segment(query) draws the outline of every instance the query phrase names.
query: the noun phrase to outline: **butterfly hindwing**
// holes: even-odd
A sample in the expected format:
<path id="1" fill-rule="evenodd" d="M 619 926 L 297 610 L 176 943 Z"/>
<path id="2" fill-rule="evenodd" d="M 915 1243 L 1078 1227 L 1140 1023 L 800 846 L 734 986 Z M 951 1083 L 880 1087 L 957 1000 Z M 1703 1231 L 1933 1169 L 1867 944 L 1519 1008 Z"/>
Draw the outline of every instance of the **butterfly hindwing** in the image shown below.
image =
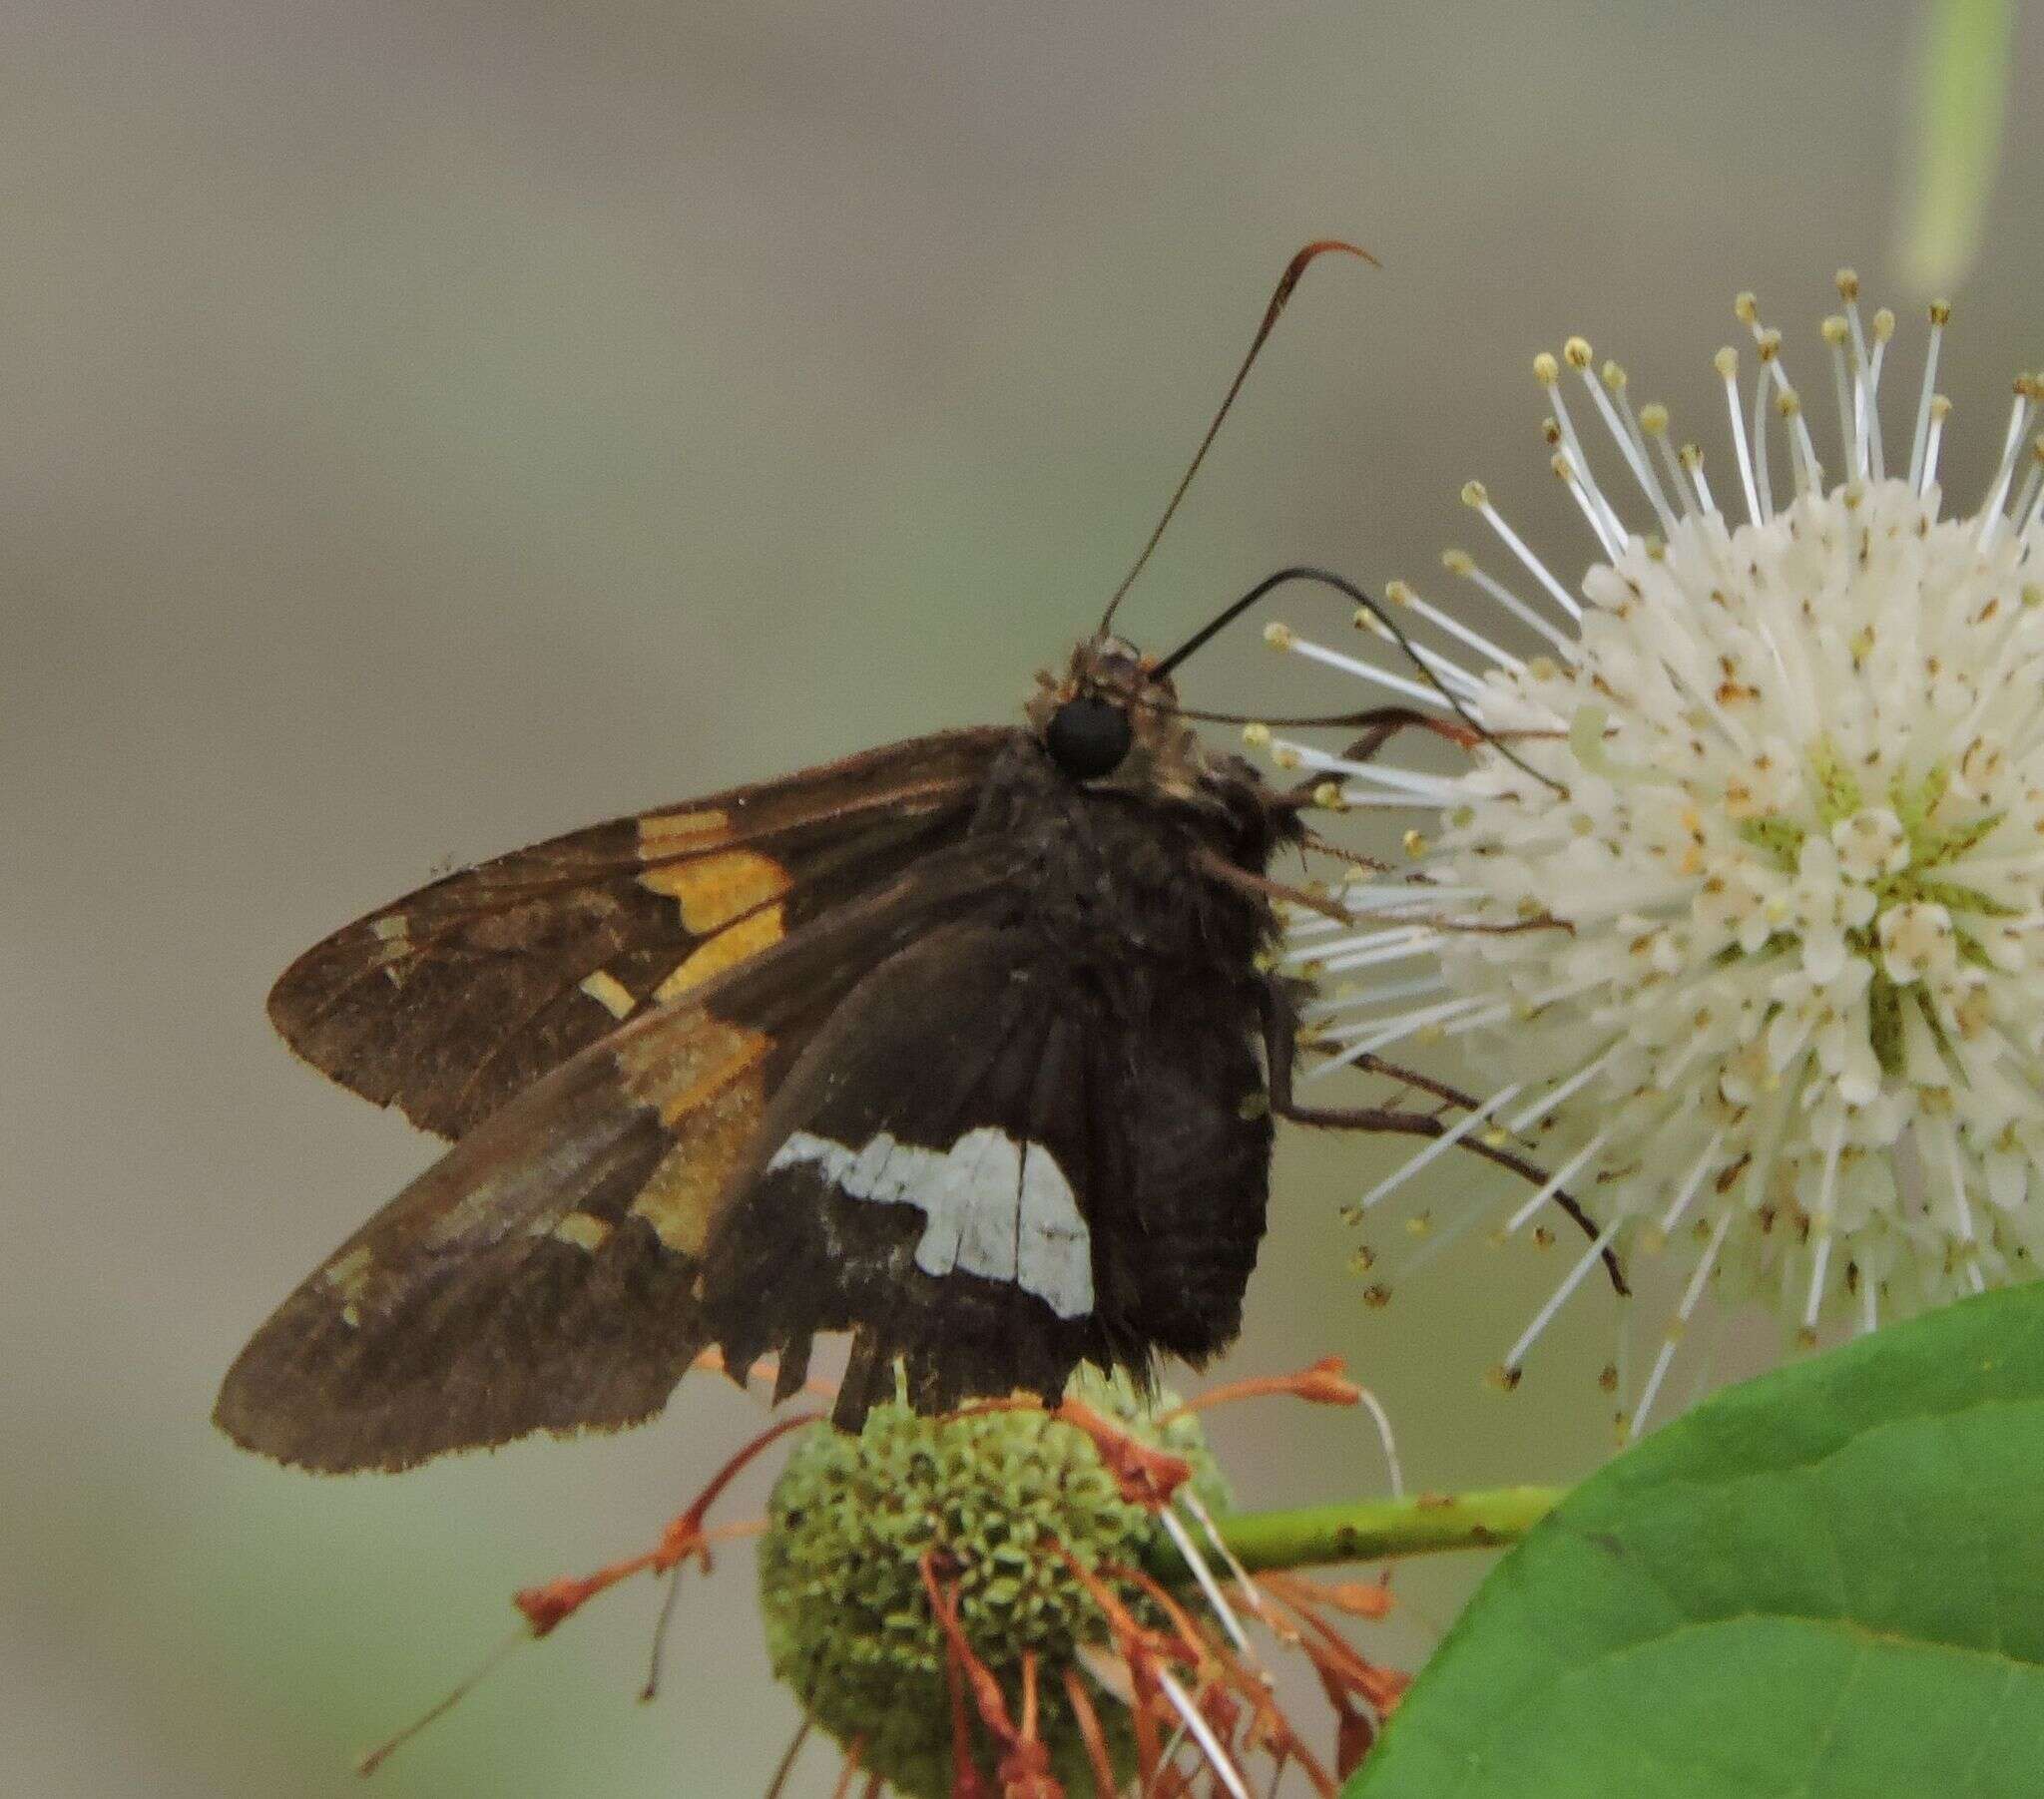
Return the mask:
<path id="1" fill-rule="evenodd" d="M 746 1177 L 711 1246 L 704 1273 L 706 1328 L 738 1368 L 768 1351 L 802 1367 L 812 1331 L 850 1329 L 857 1334 L 836 1417 L 848 1429 L 893 1388 L 895 1357 L 903 1358 L 911 1401 L 925 1411 L 1020 1388 L 1054 1397 L 1081 1359 L 1148 1377 L 1159 1349 L 1200 1361 L 1233 1337 L 1264 1222 L 1270 1122 L 1256 1110 L 1264 1075 L 1238 1010 L 1137 965 L 1112 982 L 1094 981 L 1026 926 L 981 919 L 958 922 L 909 947 L 867 976 L 803 1053 L 769 1107 Z"/>
<path id="2" fill-rule="evenodd" d="M 654 1230 L 630 1223 L 629 1206 L 668 1155 L 674 1139 L 652 1110 L 621 1103 L 599 1049 L 569 1062 L 440 1159 L 321 1265 L 256 1332 L 226 1377 L 214 1418 L 242 1446 L 311 1469 L 401 1468 L 448 1449 L 506 1441 L 536 1429 L 629 1423 L 657 1409 L 700 1343 L 689 1261 L 667 1253 Z"/>
<path id="3" fill-rule="evenodd" d="M 879 884 L 961 833 L 987 768 L 1012 731 L 980 728 L 909 740 L 777 781 L 595 826 L 459 871 L 349 925 L 301 956 L 271 990 L 270 1017 L 297 1053 L 342 1084 L 443 1136 L 457 1136 L 650 1003 L 665 1002 Z"/>
<path id="4" fill-rule="evenodd" d="M 318 1268 L 260 1328 L 228 1374 L 215 1418 L 243 1446 L 313 1469 L 400 1468 L 449 1449 L 500 1443 L 532 1431 L 627 1425 L 656 1411 L 713 1331 L 698 1295 L 703 1260 L 756 1148 L 761 1122 L 782 1077 L 870 968 L 1013 875 L 1000 843 L 983 839 L 931 853 L 892 881 L 666 1004 L 649 1008 L 561 1064 L 473 1129 Z"/>

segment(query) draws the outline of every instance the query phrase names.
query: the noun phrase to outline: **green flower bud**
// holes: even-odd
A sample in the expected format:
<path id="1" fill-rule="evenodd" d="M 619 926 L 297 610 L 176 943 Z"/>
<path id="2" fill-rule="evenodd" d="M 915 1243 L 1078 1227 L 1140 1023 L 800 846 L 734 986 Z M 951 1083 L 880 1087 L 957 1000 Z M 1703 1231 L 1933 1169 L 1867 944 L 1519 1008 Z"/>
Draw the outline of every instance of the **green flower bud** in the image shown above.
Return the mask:
<path id="1" fill-rule="evenodd" d="M 926 1550 L 939 1550 L 966 1640 L 1000 1683 L 1018 1717 L 1024 1652 L 1039 1657 L 1040 1735 L 1067 1790 L 1090 1790 L 1086 1750 L 1062 1683 L 1080 1645 L 1110 1642 L 1101 1611 L 1057 1551 L 1061 1544 L 1084 1566 L 1139 1566 L 1164 1533 L 1153 1512 L 1125 1501 L 1087 1434 L 1034 1407 L 931 1420 L 889 1403 L 874 1408 L 856 1439 L 820 1426 L 802 1435 L 773 1491 L 759 1561 L 762 1602 L 773 1672 L 792 1688 L 811 1720 L 848 1748 L 859 1744 L 860 1765 L 912 1799 L 944 1799 L 951 1789 L 952 1719 L 943 1635 L 931 1612 L 919 1566 Z M 1146 1406 L 1126 1381 L 1081 1376 L 1071 1391 L 1138 1441 L 1189 1461 L 1196 1493 L 1212 1510 L 1227 1508 L 1228 1492 L 1195 1417 L 1154 1422 L 1179 1402 L 1166 1392 Z M 1132 1768 L 1134 1752 L 1125 1710 L 1102 1697 L 1096 1705 L 1118 1773 Z M 1127 1581 L 1116 1592 L 1145 1622 L 1163 1622 L 1139 1588 Z M 974 1740 L 983 1757 L 988 1745 L 975 1720 Z"/>

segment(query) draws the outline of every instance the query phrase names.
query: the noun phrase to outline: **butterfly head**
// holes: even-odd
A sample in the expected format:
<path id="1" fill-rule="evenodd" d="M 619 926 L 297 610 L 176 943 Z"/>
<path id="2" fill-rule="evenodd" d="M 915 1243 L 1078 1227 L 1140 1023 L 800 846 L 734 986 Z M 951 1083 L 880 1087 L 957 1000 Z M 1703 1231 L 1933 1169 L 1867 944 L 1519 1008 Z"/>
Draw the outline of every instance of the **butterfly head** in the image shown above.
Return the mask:
<path id="1" fill-rule="evenodd" d="M 1045 673 L 1028 707 L 1029 721 L 1054 764 L 1072 781 L 1178 785 L 1170 777 L 1173 771 L 1191 772 L 1198 745 L 1177 712 L 1177 690 L 1169 677 L 1156 673 L 1156 658 L 1146 657 L 1124 640 L 1104 635 L 1080 642 L 1062 675 Z"/>

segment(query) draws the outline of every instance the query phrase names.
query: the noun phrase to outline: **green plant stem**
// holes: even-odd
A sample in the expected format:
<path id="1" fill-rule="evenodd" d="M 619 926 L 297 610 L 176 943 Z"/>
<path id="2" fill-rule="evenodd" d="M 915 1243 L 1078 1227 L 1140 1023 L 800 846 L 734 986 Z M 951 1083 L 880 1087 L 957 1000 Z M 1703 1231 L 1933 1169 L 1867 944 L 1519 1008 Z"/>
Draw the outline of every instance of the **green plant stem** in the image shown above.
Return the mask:
<path id="1" fill-rule="evenodd" d="M 1556 1487 L 1518 1486 L 1442 1496 L 1428 1495 L 1400 1500 L 1371 1500 L 1224 1516 L 1217 1521 L 1221 1536 L 1235 1557 L 1251 1572 L 1306 1568 L 1458 1550 L 1493 1549 L 1516 1543 L 1560 1501 L 1567 1489 Z M 1181 1575 L 1176 1550 L 1166 1541 L 1158 1551 L 1159 1571 Z"/>
<path id="2" fill-rule="evenodd" d="M 1904 277 L 1923 295 L 1945 291 L 1962 279 L 1976 259 L 2001 155 L 2004 120 L 2013 68 L 2011 52 L 2016 10 L 2015 0 L 1927 0 L 1923 13 L 1914 104 L 1916 142 L 1899 237 Z"/>

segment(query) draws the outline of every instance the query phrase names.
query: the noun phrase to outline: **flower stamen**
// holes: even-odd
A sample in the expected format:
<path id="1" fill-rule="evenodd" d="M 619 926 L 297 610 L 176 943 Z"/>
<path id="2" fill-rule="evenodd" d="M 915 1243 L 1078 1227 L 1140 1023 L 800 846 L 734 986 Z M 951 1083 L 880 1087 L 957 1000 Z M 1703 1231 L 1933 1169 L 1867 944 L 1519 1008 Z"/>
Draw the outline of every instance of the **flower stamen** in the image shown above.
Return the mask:
<path id="1" fill-rule="evenodd" d="M 1912 442 L 1908 486 L 1912 492 L 1921 495 L 1933 479 L 1934 458 L 1926 465 L 1926 448 L 1935 393 L 1936 372 L 1944 328 L 1950 317 L 1950 302 L 1938 298 L 1927 308 L 1930 327 Z"/>
<path id="2" fill-rule="evenodd" d="M 1627 534 L 1619 515 L 1598 484 L 1563 394 L 1556 359 L 1545 351 L 1535 361 L 1535 377 L 1549 393 L 1562 446 L 1555 459 L 1556 473 L 1571 482 L 1593 531 L 1613 555 L 1624 544 Z M 1571 337 L 1564 346 L 1564 356 L 1571 367 L 1587 375 L 1592 355 L 1591 346 L 1581 337 Z"/>
<path id="3" fill-rule="evenodd" d="M 1355 1204 L 1358 1212 L 1366 1212 L 1384 1199 L 1490 1120 L 1498 1110 L 1510 1104 L 1523 1090 L 1524 1083 L 1515 1083 L 1497 1091 L 1437 1137 L 1433 1138 L 1362 1196 Z"/>
<path id="4" fill-rule="evenodd" d="M 1666 532 L 1673 534 L 1677 519 L 1677 507 L 1670 502 L 1648 444 L 1649 420 L 1657 422 L 1661 453 L 1669 471 L 1682 513 L 1690 512 L 1689 497 L 1666 441 L 1667 409 L 1652 401 L 1636 416 L 1628 395 L 1628 375 L 1622 366 L 1609 359 L 1603 364 L 1602 379 L 1622 420 L 1625 439 L 1632 447 L 1635 471 Z"/>
<path id="5" fill-rule="evenodd" d="M 1602 379 L 1591 370 L 1587 343 L 1583 344 L 1584 359 L 1577 365 L 1580 377 L 1642 493 L 1654 509 L 1665 531 L 1673 532 L 1676 518 L 1659 486 L 1643 444 L 1637 440 L 1637 425 L 1630 420 L 1630 409 L 1622 420 L 1612 395 L 1622 395 L 1626 377 L 1619 365 L 1609 359 L 1603 364 Z M 1624 541 L 1624 525 L 1613 512 Z"/>
<path id="6" fill-rule="evenodd" d="M 1402 580 L 1392 580 L 1384 590 L 1387 603 L 1412 611 L 1487 659 L 1490 665 L 1518 672 L 1524 669 L 1523 661 L 1475 630 L 1427 602 Z M 1355 621 L 1358 627 L 1381 632 L 1381 627 L 1372 615 L 1359 611 Z"/>
<path id="7" fill-rule="evenodd" d="M 1671 1327 L 1659 1350 L 1631 1422 L 1630 1435 L 1638 1437 L 1650 1412 L 1682 1338 L 1714 1270 L 1735 1215 L 1734 1207 L 1726 1205 L 1712 1228 L 1697 1266 L 1679 1301 Z"/>
<path id="8" fill-rule="evenodd" d="M 1467 552 L 1455 548 L 1442 553 L 1442 566 L 1451 574 L 1468 581 L 1503 610 L 1540 635 L 1565 659 L 1573 661 L 1576 647 L 1562 632 L 1511 591 L 1481 569 Z"/>
<path id="9" fill-rule="evenodd" d="M 1395 674 L 1301 638 L 1281 623 L 1274 623 L 1265 630 L 1265 641 L 1272 647 L 1321 664 L 1380 685 L 1413 703 L 1426 706 L 1430 710 L 1452 714 L 1453 709 L 1432 686 Z"/>
<path id="10" fill-rule="evenodd" d="M 1715 365 L 1724 385 L 1731 425 L 1748 511 L 1749 523 L 1759 525 L 1763 519 L 1753 462 L 1750 455 L 1739 390 L 1739 357 L 1736 349 L 1727 345 L 1716 353 Z"/>
<path id="11" fill-rule="evenodd" d="M 1462 500 L 1480 515 L 1508 549 L 1545 589 L 1572 621 L 1581 622 L 1583 609 L 1494 508 L 1482 483 L 1470 480 L 1462 489 Z"/>

